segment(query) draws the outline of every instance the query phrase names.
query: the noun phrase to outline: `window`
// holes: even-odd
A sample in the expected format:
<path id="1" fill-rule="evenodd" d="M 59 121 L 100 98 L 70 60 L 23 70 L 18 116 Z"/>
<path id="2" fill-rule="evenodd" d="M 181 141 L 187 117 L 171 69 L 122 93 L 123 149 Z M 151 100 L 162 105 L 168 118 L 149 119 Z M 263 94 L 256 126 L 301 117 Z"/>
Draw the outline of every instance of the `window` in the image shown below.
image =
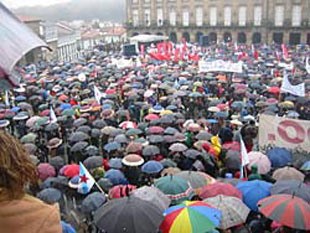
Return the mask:
<path id="1" fill-rule="evenodd" d="M 198 7 L 197 9 L 196 7 L 196 25 L 198 26 L 202 26 L 203 24 L 203 9 L 202 7 Z"/>
<path id="2" fill-rule="evenodd" d="M 139 14 L 138 10 L 133 10 L 133 26 L 138 26 L 139 24 Z"/>
<path id="3" fill-rule="evenodd" d="M 151 1 L 149 0 L 143 0 L 146 2 L 144 3 L 149 3 Z"/>
<path id="4" fill-rule="evenodd" d="M 301 24 L 301 6 L 299 5 L 295 5 L 293 6 L 292 19 L 292 26 L 300 26 Z"/>
<path id="5" fill-rule="evenodd" d="M 170 25 L 172 26 L 176 26 L 176 14 L 175 10 L 171 10 L 169 15 Z"/>
<path id="6" fill-rule="evenodd" d="M 139 0 L 132 0 L 132 4 L 133 2 L 134 4 L 139 2 L 137 1 Z"/>
<path id="7" fill-rule="evenodd" d="M 161 9 L 157 9 L 157 24 L 158 26 L 162 26 L 163 24 L 163 9 L 159 8 Z"/>
<path id="8" fill-rule="evenodd" d="M 227 6 L 224 8 L 224 26 L 231 26 L 231 7 Z"/>
<path id="9" fill-rule="evenodd" d="M 145 24 L 146 26 L 150 26 L 151 25 L 150 18 L 151 18 L 150 15 L 150 10 L 149 9 L 145 9 L 144 12 L 144 16 Z"/>
<path id="10" fill-rule="evenodd" d="M 262 14 L 262 7 L 260 6 L 255 6 L 254 9 L 254 26 L 261 26 Z"/>
<path id="11" fill-rule="evenodd" d="M 210 25 L 212 26 L 216 26 L 217 22 L 217 8 L 215 7 L 210 7 Z"/>
<path id="12" fill-rule="evenodd" d="M 185 8 L 183 11 L 183 26 L 189 26 L 189 13 Z"/>
<path id="13" fill-rule="evenodd" d="M 275 12 L 275 26 L 283 26 L 284 16 L 284 6 L 280 5 L 278 5 L 277 7 L 276 5 Z"/>
<path id="14" fill-rule="evenodd" d="M 239 26 L 246 26 L 246 8 L 247 7 L 243 6 L 239 8 Z"/>

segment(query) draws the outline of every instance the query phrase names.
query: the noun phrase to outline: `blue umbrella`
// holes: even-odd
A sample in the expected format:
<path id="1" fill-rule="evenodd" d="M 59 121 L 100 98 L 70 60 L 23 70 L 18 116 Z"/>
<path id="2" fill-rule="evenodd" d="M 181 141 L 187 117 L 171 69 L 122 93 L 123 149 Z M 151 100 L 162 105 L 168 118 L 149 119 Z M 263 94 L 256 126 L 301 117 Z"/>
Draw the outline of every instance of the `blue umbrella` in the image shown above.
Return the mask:
<path id="1" fill-rule="evenodd" d="M 53 188 L 48 188 L 43 190 L 37 194 L 37 197 L 43 201 L 44 201 L 50 204 L 53 204 L 61 200 L 62 196 L 61 192 L 57 189 Z"/>
<path id="2" fill-rule="evenodd" d="M 210 124 L 214 124 L 218 123 L 218 120 L 214 119 L 209 119 L 207 120 Z"/>
<path id="3" fill-rule="evenodd" d="M 71 105 L 67 103 L 63 104 L 61 104 L 60 107 L 62 110 L 71 109 Z"/>
<path id="4" fill-rule="evenodd" d="M 292 154 L 287 149 L 283 148 L 275 147 L 267 152 L 267 155 L 271 162 L 272 166 L 272 167 L 277 168 L 283 167 L 287 165 L 292 162 Z"/>
<path id="5" fill-rule="evenodd" d="M 82 201 L 81 208 L 82 213 L 91 214 L 91 212 L 95 211 L 107 201 L 107 199 L 104 194 L 103 194 L 99 192 L 95 192 L 90 194 Z"/>
<path id="6" fill-rule="evenodd" d="M 104 147 L 104 149 L 108 152 L 109 152 L 120 149 L 121 145 L 119 143 L 115 142 L 113 142 L 106 144 Z"/>
<path id="7" fill-rule="evenodd" d="M 215 116 L 219 118 L 221 118 L 226 119 L 228 116 L 229 115 L 225 112 L 219 111 L 221 112 L 216 112 Z"/>
<path id="8" fill-rule="evenodd" d="M 16 106 L 12 108 L 9 110 L 12 112 L 17 112 L 21 109 L 20 108 Z"/>
<path id="9" fill-rule="evenodd" d="M 109 160 L 109 164 L 110 168 L 117 169 L 121 169 L 122 167 L 122 159 L 118 158 L 113 158 Z"/>
<path id="10" fill-rule="evenodd" d="M 24 96 L 20 96 L 22 95 L 18 96 L 14 99 L 17 101 L 22 101 L 26 100 L 26 97 Z"/>
<path id="11" fill-rule="evenodd" d="M 243 198 L 243 202 L 253 211 L 258 212 L 258 208 L 257 205 L 258 201 L 271 195 L 270 190 L 272 186 L 272 184 L 264 181 L 256 180 L 255 181 L 251 181 L 239 182 L 236 187 L 238 189 L 242 192 Z"/>
<path id="12" fill-rule="evenodd" d="M 300 169 L 300 170 L 305 171 L 310 171 L 310 161 L 308 161 L 304 163 Z"/>
<path id="13" fill-rule="evenodd" d="M 102 110 L 107 110 L 112 109 L 112 105 L 108 104 L 104 104 L 102 108 L 104 109 Z"/>
<path id="14" fill-rule="evenodd" d="M 156 161 L 151 161 L 153 160 L 146 162 L 142 167 L 142 171 L 148 174 L 156 174 L 163 170 L 164 167 L 163 166 L 160 162 Z"/>
<path id="15" fill-rule="evenodd" d="M 127 181 L 124 175 L 121 171 L 114 169 L 110 169 L 110 170 L 106 172 L 104 178 L 105 178 L 109 179 L 112 184 L 115 185 L 123 184 L 127 184 Z"/>

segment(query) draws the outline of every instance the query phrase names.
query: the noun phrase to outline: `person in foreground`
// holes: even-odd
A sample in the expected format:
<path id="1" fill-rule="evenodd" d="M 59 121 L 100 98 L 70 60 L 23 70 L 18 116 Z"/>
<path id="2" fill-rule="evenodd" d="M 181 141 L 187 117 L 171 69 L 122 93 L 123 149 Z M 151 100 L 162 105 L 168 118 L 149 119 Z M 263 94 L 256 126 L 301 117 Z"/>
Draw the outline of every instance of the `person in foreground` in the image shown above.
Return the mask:
<path id="1" fill-rule="evenodd" d="M 59 209 L 57 205 L 49 205 L 45 204 L 38 199 L 26 194 L 24 190 L 27 186 L 36 182 L 37 176 L 36 167 L 30 162 L 30 157 L 21 144 L 9 134 L 0 130 L 0 233 L 61 233 L 62 229 L 60 220 Z"/>

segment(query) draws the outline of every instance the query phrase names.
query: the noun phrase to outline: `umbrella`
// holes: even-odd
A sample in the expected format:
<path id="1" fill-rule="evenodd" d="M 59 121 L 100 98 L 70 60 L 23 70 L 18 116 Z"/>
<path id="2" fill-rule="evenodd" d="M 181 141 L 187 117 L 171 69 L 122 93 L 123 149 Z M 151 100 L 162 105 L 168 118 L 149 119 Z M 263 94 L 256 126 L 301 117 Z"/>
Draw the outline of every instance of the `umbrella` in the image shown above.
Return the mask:
<path id="1" fill-rule="evenodd" d="M 100 119 L 95 120 L 92 124 L 95 128 L 101 129 L 105 127 L 107 125 L 105 121 Z"/>
<path id="2" fill-rule="evenodd" d="M 72 178 L 79 175 L 79 165 L 75 164 L 69 164 L 71 165 L 67 165 L 63 167 L 63 175 L 67 176 L 68 177 Z"/>
<path id="3" fill-rule="evenodd" d="M 20 102 L 22 103 L 17 104 L 18 107 L 23 110 L 31 110 L 32 109 L 32 105 L 28 103 L 24 102 Z"/>
<path id="4" fill-rule="evenodd" d="M 60 201 L 62 197 L 62 193 L 57 189 L 53 188 L 48 188 L 44 189 L 40 192 L 37 194 L 37 198 L 38 198 L 43 201 L 50 204 L 54 204 Z"/>
<path id="5" fill-rule="evenodd" d="M 271 162 L 272 166 L 273 167 L 278 168 L 283 167 L 287 165 L 292 162 L 292 155 L 287 149 L 283 148 L 281 148 L 275 147 L 267 152 L 267 155 Z"/>
<path id="6" fill-rule="evenodd" d="M 197 172 L 193 171 L 183 171 L 181 172 L 176 174 L 176 176 L 181 178 L 187 181 L 193 189 L 197 189 L 202 187 L 206 185 L 207 183 L 207 179 L 201 174 Z"/>
<path id="7" fill-rule="evenodd" d="M 155 174 L 160 173 L 163 169 L 164 168 L 162 164 L 159 162 L 157 161 L 151 160 L 147 162 L 141 167 L 141 169 L 142 171 L 148 174 Z"/>
<path id="8" fill-rule="evenodd" d="M 276 87 L 269 87 L 268 92 L 274 94 L 279 94 L 280 92 L 280 88 L 275 86 Z"/>
<path id="9" fill-rule="evenodd" d="M 198 151 L 194 149 L 188 149 L 184 154 L 186 157 L 196 160 L 197 156 L 201 155 L 201 152 Z"/>
<path id="10" fill-rule="evenodd" d="M 81 141 L 76 143 L 72 146 L 71 151 L 72 152 L 82 152 L 84 148 L 85 149 L 88 145 L 88 143 L 89 142 Z"/>
<path id="11" fill-rule="evenodd" d="M 112 169 L 108 170 L 105 174 L 104 178 L 106 178 L 110 180 L 110 181 L 113 185 L 126 184 L 127 182 L 127 181 L 123 173 L 120 171 L 116 169 Z"/>
<path id="12" fill-rule="evenodd" d="M 192 123 L 188 125 L 187 129 L 192 132 L 196 132 L 195 133 L 200 131 L 201 128 L 199 124 L 195 123 Z"/>
<path id="13" fill-rule="evenodd" d="M 199 140 L 207 141 L 211 140 L 212 136 L 210 133 L 202 131 L 203 132 L 200 132 L 194 137 Z"/>
<path id="14" fill-rule="evenodd" d="M 224 230 L 241 224 L 245 223 L 250 212 L 250 209 L 238 198 L 229 196 L 219 195 L 214 197 L 206 199 L 203 202 L 208 204 L 221 211 L 222 216 L 220 224 L 218 228 Z"/>
<path id="15" fill-rule="evenodd" d="M 98 167 L 101 167 L 103 164 L 103 160 L 101 156 L 92 156 L 90 157 L 89 157 L 83 161 L 84 166 L 88 169 L 94 169 Z"/>
<path id="16" fill-rule="evenodd" d="M 258 202 L 259 211 L 265 216 L 270 219 L 275 221 L 283 225 L 294 229 L 305 230 L 310 230 L 310 208 L 309 204 L 302 199 L 295 196 L 284 194 L 279 195 L 274 195 L 266 198 Z"/>
<path id="17" fill-rule="evenodd" d="M 255 181 L 251 181 L 239 182 L 236 187 L 242 192 L 243 198 L 243 202 L 253 211 L 258 212 L 258 208 L 257 205 L 258 201 L 269 196 L 270 196 L 270 189 L 272 185 L 272 184 L 269 183 L 264 181 L 256 180 Z"/>
<path id="18" fill-rule="evenodd" d="M 111 126 L 105 126 L 101 131 L 102 133 L 106 135 L 110 135 L 114 133 L 112 132 L 115 132 L 116 128 Z"/>
<path id="19" fill-rule="evenodd" d="M 74 132 L 74 134 L 73 132 L 69 138 L 69 141 L 72 142 L 77 142 L 87 140 L 89 139 L 89 136 L 86 134 L 82 132 Z"/>
<path id="20" fill-rule="evenodd" d="M 75 115 L 75 111 L 72 109 L 67 109 L 63 110 L 61 114 L 64 116 L 74 116 Z"/>
<path id="21" fill-rule="evenodd" d="M 44 180 L 48 178 L 49 177 L 54 177 L 56 174 L 55 168 L 51 165 L 47 163 L 41 163 L 40 165 L 39 163 L 38 170 L 38 175 L 39 179 Z"/>
<path id="22" fill-rule="evenodd" d="M 87 147 L 84 151 L 85 154 L 89 156 L 98 156 L 99 154 L 99 149 L 95 146 L 91 145 Z"/>
<path id="23" fill-rule="evenodd" d="M 96 129 L 92 129 L 91 132 L 91 137 L 94 138 L 98 138 L 96 139 L 100 138 L 101 132 L 100 130 L 95 128 Z"/>
<path id="24" fill-rule="evenodd" d="M 159 116 L 156 114 L 148 114 L 144 119 L 148 120 L 152 120 L 159 119 Z"/>
<path id="25" fill-rule="evenodd" d="M 35 141 L 37 137 L 37 135 L 33 133 L 30 133 L 24 136 L 20 139 L 21 143 L 25 144 L 28 143 L 35 143 Z"/>
<path id="26" fill-rule="evenodd" d="M 203 199 L 217 196 L 218 195 L 222 195 L 234 197 L 241 199 L 242 199 L 242 194 L 237 188 L 230 184 L 226 183 L 219 182 L 215 182 L 215 183 L 210 184 L 202 188 L 199 196 Z"/>
<path id="27" fill-rule="evenodd" d="M 305 171 L 310 171 L 310 161 L 305 162 L 301 167 L 300 170 Z"/>
<path id="28" fill-rule="evenodd" d="M 75 127 L 79 127 L 87 123 L 87 119 L 83 118 L 78 118 L 80 119 L 76 119 L 73 123 L 74 128 Z"/>
<path id="29" fill-rule="evenodd" d="M 188 149 L 187 146 L 181 143 L 176 143 L 172 144 L 169 148 L 169 150 L 176 152 L 182 152 Z"/>
<path id="30" fill-rule="evenodd" d="M 113 158 L 109 160 L 109 167 L 115 169 L 121 169 L 122 167 L 122 159 L 118 158 Z"/>
<path id="31" fill-rule="evenodd" d="M 142 149 L 142 144 L 137 142 L 130 142 L 126 148 L 127 153 L 133 153 L 140 152 Z"/>
<path id="32" fill-rule="evenodd" d="M 149 138 L 150 143 L 155 143 L 153 144 L 164 142 L 164 137 L 159 135 L 151 135 Z"/>
<path id="33" fill-rule="evenodd" d="M 247 166 L 250 171 L 253 165 L 256 165 L 258 168 L 258 173 L 261 174 L 267 174 L 271 169 L 271 163 L 268 157 L 262 153 L 261 152 L 257 152 L 251 151 L 252 152 L 248 153 L 249 163 Z"/>
<path id="34" fill-rule="evenodd" d="M 165 218 L 160 227 L 160 230 L 164 233 L 193 233 L 191 232 L 203 233 L 208 232 L 219 226 L 222 214 L 219 210 L 203 202 L 197 201 L 192 202 L 188 201 L 182 202 L 182 204 L 168 208 L 164 213 Z"/>
<path id="35" fill-rule="evenodd" d="M 124 121 L 126 122 L 122 122 L 119 126 L 120 128 L 125 129 L 137 129 L 137 124 L 135 122 L 129 121 Z"/>
<path id="36" fill-rule="evenodd" d="M 34 123 L 40 118 L 39 116 L 35 116 L 33 117 L 32 117 L 26 121 L 26 126 L 30 128 L 33 127 Z"/>
<path id="37" fill-rule="evenodd" d="M 150 156 L 157 155 L 161 152 L 160 151 L 158 147 L 153 145 L 149 145 L 149 146 L 144 147 L 142 153 L 145 156 Z"/>
<path id="38" fill-rule="evenodd" d="M 90 214 L 95 211 L 103 205 L 107 200 L 106 196 L 103 194 L 99 192 L 94 192 L 90 194 L 82 201 L 81 206 L 81 211 L 86 214 Z"/>
<path id="39" fill-rule="evenodd" d="M 35 154 L 37 150 L 37 146 L 32 143 L 27 143 L 23 145 L 26 150 L 29 154 Z"/>
<path id="40" fill-rule="evenodd" d="M 115 142 L 113 142 L 106 144 L 104 147 L 104 149 L 108 152 L 114 151 L 115 150 L 119 150 L 121 146 L 119 143 Z"/>
<path id="41" fill-rule="evenodd" d="M 173 167 L 177 167 L 177 164 L 173 161 L 170 159 L 164 159 L 159 162 L 165 167 L 163 168 Z"/>
<path id="42" fill-rule="evenodd" d="M 125 136 L 127 135 L 121 134 L 119 135 L 117 135 L 114 140 L 118 143 L 127 143 L 128 141 L 127 137 Z"/>
<path id="43" fill-rule="evenodd" d="M 91 130 L 91 128 L 89 126 L 85 125 L 78 127 L 76 131 L 77 132 L 82 132 L 86 134 L 89 134 Z"/>
<path id="44" fill-rule="evenodd" d="M 134 128 L 130 129 L 126 132 L 126 136 L 132 136 L 139 135 L 143 133 L 142 130 L 138 129 L 132 129 Z"/>
<path id="45" fill-rule="evenodd" d="M 105 232 L 114 233 L 128 232 L 133 233 L 147 233 L 145 232 L 155 233 L 159 227 L 163 219 L 163 216 L 161 210 L 153 204 L 147 201 L 131 196 L 118 199 L 114 199 L 108 202 L 97 210 L 94 215 L 94 222 L 97 227 L 105 231 Z"/>
<path id="46" fill-rule="evenodd" d="M 289 166 L 281 168 L 278 169 L 274 172 L 272 177 L 276 180 L 278 181 L 283 180 L 294 180 L 303 182 L 305 177 L 303 173 L 302 173 L 296 169 L 292 167 L 287 167 Z"/>
<path id="47" fill-rule="evenodd" d="M 240 152 L 239 151 L 235 151 L 229 150 L 227 153 L 227 155 L 225 159 L 225 166 L 229 169 L 239 170 L 241 165 L 240 154 Z"/>
<path id="48" fill-rule="evenodd" d="M 155 187 L 144 186 L 132 192 L 132 196 L 139 198 L 143 200 L 148 201 L 154 204 L 159 207 L 162 211 L 166 210 L 169 206 L 171 202 L 169 198 L 166 197 L 164 193 L 162 193 L 159 189 Z"/>
<path id="49" fill-rule="evenodd" d="M 59 156 L 55 156 L 57 157 L 50 158 L 49 162 L 52 166 L 58 170 L 65 165 L 65 162 L 63 158 Z"/>
<path id="50" fill-rule="evenodd" d="M 154 186 L 161 190 L 171 201 L 172 206 L 173 205 L 181 203 L 182 201 L 189 200 L 194 196 L 194 192 L 193 190 L 185 179 L 175 176 L 170 176 L 161 177 L 160 179 L 156 180 Z"/>
<path id="51" fill-rule="evenodd" d="M 164 134 L 171 135 L 173 135 L 180 132 L 176 129 L 171 127 L 169 127 L 164 130 Z"/>
<path id="52" fill-rule="evenodd" d="M 121 198 L 129 196 L 132 191 L 135 190 L 136 190 L 136 186 L 130 185 L 131 184 L 127 185 L 117 185 L 110 189 L 109 192 L 109 197 L 110 199 L 114 199 Z"/>
<path id="53" fill-rule="evenodd" d="M 130 154 L 126 155 L 122 160 L 122 163 L 127 166 L 133 166 L 131 167 L 138 166 L 139 166 L 143 164 L 144 163 L 144 159 L 139 155 L 135 154 Z"/>
<path id="54" fill-rule="evenodd" d="M 148 128 L 148 133 L 153 134 L 160 134 L 164 132 L 164 129 L 162 127 L 156 126 L 152 126 Z"/>
<path id="55" fill-rule="evenodd" d="M 290 194 L 299 197 L 303 199 L 309 203 L 310 201 L 310 187 L 306 185 L 302 182 L 296 182 L 296 180 L 281 180 L 283 181 L 278 181 L 272 186 L 270 190 L 272 195 L 281 194 Z"/>
<path id="56" fill-rule="evenodd" d="M 50 123 L 43 129 L 47 132 L 55 131 L 59 129 L 59 124 L 55 123 Z"/>
<path id="57" fill-rule="evenodd" d="M 174 123 L 175 121 L 173 117 L 169 116 L 165 116 L 163 117 L 159 120 L 161 124 L 164 124 L 169 125 Z"/>

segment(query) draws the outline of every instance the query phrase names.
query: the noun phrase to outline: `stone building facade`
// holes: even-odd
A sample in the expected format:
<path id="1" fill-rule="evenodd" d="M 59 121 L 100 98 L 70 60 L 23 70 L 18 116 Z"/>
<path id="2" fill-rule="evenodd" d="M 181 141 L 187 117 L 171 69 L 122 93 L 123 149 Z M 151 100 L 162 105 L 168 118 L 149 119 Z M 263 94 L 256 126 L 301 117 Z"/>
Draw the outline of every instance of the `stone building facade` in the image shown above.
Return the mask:
<path id="1" fill-rule="evenodd" d="M 289 43 L 294 44 L 305 43 L 310 44 L 310 0 L 127 0 L 127 24 L 126 22 L 128 36 L 133 36 L 139 34 L 152 34 L 165 35 L 169 36 L 172 41 L 181 41 L 183 37 L 188 41 L 204 43 L 228 41 L 237 41 L 240 43 Z"/>

